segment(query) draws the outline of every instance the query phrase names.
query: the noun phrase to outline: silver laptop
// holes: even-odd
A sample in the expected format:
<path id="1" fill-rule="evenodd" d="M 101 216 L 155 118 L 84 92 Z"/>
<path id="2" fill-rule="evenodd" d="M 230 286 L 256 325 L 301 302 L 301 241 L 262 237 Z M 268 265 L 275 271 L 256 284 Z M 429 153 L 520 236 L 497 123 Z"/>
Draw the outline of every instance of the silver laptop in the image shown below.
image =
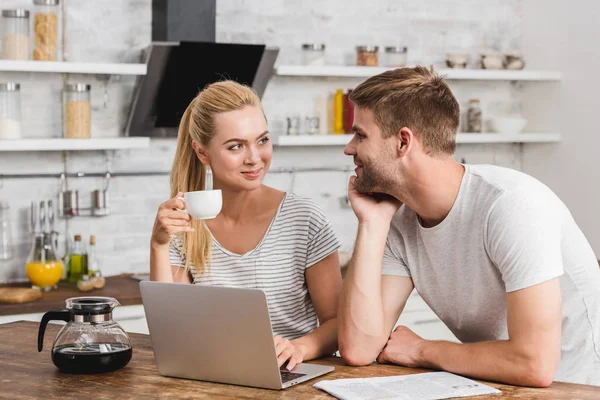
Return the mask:
<path id="1" fill-rule="evenodd" d="M 311 379 L 334 370 L 335 367 L 301 363 L 290 372 L 279 370 L 266 298 L 263 290 L 204 286 L 143 281 L 140 288 L 158 371 L 161 375 L 175 377 L 272 389 L 283 389 Z"/>

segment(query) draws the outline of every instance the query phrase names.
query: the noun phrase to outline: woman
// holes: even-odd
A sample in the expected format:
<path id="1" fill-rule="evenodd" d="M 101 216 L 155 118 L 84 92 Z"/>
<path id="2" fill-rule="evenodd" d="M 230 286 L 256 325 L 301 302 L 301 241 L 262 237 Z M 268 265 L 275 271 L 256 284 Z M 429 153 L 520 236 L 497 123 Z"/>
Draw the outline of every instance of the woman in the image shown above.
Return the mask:
<path id="1" fill-rule="evenodd" d="M 250 88 L 232 81 L 224 81 L 209 85 L 197 95 L 187 108 L 180 123 L 177 148 L 171 175 L 171 199 L 160 205 L 153 229 L 151 243 L 151 279 L 157 281 L 263 289 L 267 296 L 279 365 L 291 370 L 300 362 L 334 353 L 337 349 L 336 317 L 341 286 L 341 276 L 337 251 L 339 243 L 326 216 L 312 201 L 263 185 L 262 181 L 271 163 L 272 147 L 265 117 L 258 97 Z M 211 167 L 214 189 L 222 189 L 223 204 L 221 212 L 216 218 L 203 222 L 194 220 L 184 211 L 183 192 L 205 190 L 207 165 Z"/>

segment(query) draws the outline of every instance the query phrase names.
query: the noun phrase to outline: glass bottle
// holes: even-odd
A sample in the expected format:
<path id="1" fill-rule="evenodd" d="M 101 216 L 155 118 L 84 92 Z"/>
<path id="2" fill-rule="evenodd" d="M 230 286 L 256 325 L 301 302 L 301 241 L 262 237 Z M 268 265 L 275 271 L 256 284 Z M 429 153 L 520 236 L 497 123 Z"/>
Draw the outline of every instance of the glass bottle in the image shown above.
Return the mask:
<path id="1" fill-rule="evenodd" d="M 91 87 L 89 84 L 76 83 L 65 85 L 63 93 L 64 138 L 90 138 L 91 134 L 91 117 L 90 94 Z"/>
<path id="2" fill-rule="evenodd" d="M 28 60 L 30 52 L 29 49 L 29 11 L 22 9 L 14 10 L 2 10 L 2 23 L 3 27 L 2 42 L 2 59 L 9 60 Z"/>
<path id="3" fill-rule="evenodd" d="M 43 61 L 61 61 L 61 48 L 62 44 L 61 31 L 61 13 L 59 0 L 33 0 L 35 8 L 34 12 L 33 33 L 32 31 L 33 41 L 33 59 Z"/>
<path id="4" fill-rule="evenodd" d="M 82 276 L 87 274 L 87 258 L 81 242 L 81 235 L 74 235 L 74 241 L 73 248 L 70 254 L 69 259 L 69 266 L 68 277 L 67 279 L 69 283 L 76 283 L 80 280 Z"/>
<path id="5" fill-rule="evenodd" d="M 344 110 L 343 93 L 342 89 L 337 89 L 334 98 L 334 134 L 344 134 L 343 116 Z"/>
<path id="6" fill-rule="evenodd" d="M 87 272 L 91 277 L 96 271 L 100 271 L 97 257 L 96 248 L 96 240 L 94 235 L 90 235 L 89 245 L 86 257 L 87 261 Z"/>
<path id="7" fill-rule="evenodd" d="M 467 111 L 467 132 L 472 133 L 482 133 L 482 112 L 480 107 L 480 103 L 479 99 L 470 99 L 469 103 L 469 107 Z"/>
<path id="8" fill-rule="evenodd" d="M 21 114 L 20 91 L 20 85 L 17 83 L 7 82 L 9 83 L 0 83 L 0 139 L 17 139 L 21 138 Z"/>
<path id="9" fill-rule="evenodd" d="M 13 256 L 13 249 L 11 224 L 10 224 L 8 212 L 9 212 L 9 206 L 7 202 L 0 200 L 0 260 L 10 260 Z"/>

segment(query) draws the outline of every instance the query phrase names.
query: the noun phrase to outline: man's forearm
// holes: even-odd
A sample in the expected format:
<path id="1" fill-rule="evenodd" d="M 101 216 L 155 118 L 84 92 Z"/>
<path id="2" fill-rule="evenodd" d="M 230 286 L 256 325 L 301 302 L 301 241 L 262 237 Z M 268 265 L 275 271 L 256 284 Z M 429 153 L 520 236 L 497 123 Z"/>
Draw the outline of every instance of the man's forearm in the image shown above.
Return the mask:
<path id="1" fill-rule="evenodd" d="M 556 367 L 553 361 L 555 355 L 551 354 L 552 350 L 547 348 L 547 354 L 533 354 L 531 350 L 523 346 L 518 346 L 510 341 L 494 341 L 466 344 L 462 344 L 439 341 L 423 341 L 420 350 L 420 364 L 424 367 L 442 370 L 484 380 L 497 381 L 517 385 L 537 387 L 546 387 L 552 382 Z"/>
<path id="2" fill-rule="evenodd" d="M 382 300 L 381 285 L 382 258 L 389 228 L 389 223 L 369 224 L 360 223 L 353 255 L 346 275 L 340 304 L 339 323 L 339 340 L 340 350 L 345 360 L 351 364 L 362 364 L 371 362 L 375 359 L 385 344 L 389 333 L 385 331 L 385 324 Z"/>

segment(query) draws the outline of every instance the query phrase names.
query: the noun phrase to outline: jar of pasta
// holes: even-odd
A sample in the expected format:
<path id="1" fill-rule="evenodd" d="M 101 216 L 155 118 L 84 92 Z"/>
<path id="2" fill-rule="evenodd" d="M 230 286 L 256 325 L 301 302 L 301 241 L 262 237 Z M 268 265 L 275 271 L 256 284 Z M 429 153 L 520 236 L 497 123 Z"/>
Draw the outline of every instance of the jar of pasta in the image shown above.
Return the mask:
<path id="1" fill-rule="evenodd" d="M 3 25 L 2 44 L 2 58 L 6 60 L 29 60 L 29 11 L 22 9 L 16 9 L 14 10 L 2 10 L 2 20 L 0 25 Z"/>
<path id="2" fill-rule="evenodd" d="M 33 24 L 33 59 L 44 61 L 60 61 L 61 47 L 62 42 L 61 37 L 60 11 L 59 0 L 33 0 L 35 6 Z"/>
<path id="3" fill-rule="evenodd" d="M 378 66 L 378 46 L 356 46 L 357 58 L 357 66 Z"/>
<path id="4" fill-rule="evenodd" d="M 67 84 L 64 89 L 63 93 L 64 113 L 64 138 L 91 138 L 91 115 L 90 96 L 91 86 L 87 84 L 77 83 Z"/>

